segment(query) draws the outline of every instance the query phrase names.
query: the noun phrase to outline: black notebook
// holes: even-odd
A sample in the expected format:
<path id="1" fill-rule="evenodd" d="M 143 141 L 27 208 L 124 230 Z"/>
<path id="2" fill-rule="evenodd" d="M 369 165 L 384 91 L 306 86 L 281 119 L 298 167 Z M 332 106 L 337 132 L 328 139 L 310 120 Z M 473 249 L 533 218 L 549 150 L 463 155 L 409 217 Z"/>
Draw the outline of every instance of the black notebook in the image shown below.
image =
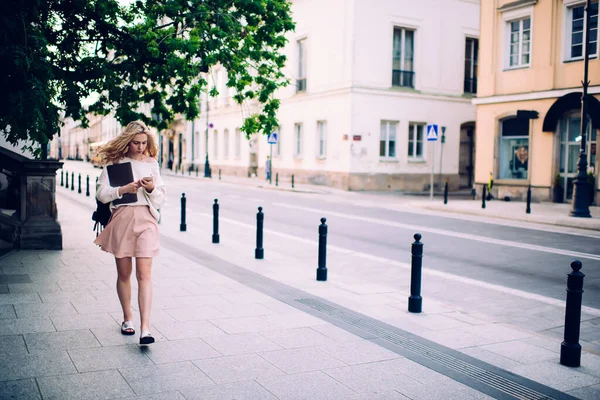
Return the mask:
<path id="1" fill-rule="evenodd" d="M 133 174 L 132 166 L 130 162 L 115 164 L 106 166 L 109 182 L 112 187 L 117 187 L 124 186 L 134 181 Z M 123 194 L 121 199 L 117 199 L 113 201 L 114 205 L 120 204 L 131 203 L 137 202 L 138 199 L 137 194 L 127 193 Z"/>

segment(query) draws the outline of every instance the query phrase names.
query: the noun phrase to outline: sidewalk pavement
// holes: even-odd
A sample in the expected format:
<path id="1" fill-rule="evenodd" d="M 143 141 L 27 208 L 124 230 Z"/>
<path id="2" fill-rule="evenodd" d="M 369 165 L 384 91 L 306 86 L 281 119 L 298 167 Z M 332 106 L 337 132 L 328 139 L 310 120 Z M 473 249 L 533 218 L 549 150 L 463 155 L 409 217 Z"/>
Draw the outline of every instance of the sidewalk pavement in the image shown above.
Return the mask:
<path id="1" fill-rule="evenodd" d="M 66 248 L 60 252 L 19 252 L 2 259 L 0 324 L 0 397 L 45 398 L 246 399 L 469 399 L 490 398 L 470 385 L 460 383 L 457 374 L 426 366 L 396 352 L 380 337 L 357 335 L 348 326 L 280 300 L 279 293 L 302 290 L 305 297 L 321 298 L 321 303 L 341 307 L 370 316 L 367 326 L 390 333 L 389 325 L 402 330 L 404 338 L 414 335 L 413 342 L 437 344 L 444 357 L 469 356 L 512 373 L 583 399 L 600 398 L 600 309 L 583 309 L 580 341 L 584 349 L 581 368 L 565 368 L 558 363 L 564 318 L 564 302 L 424 269 L 423 314 L 410 314 L 406 309 L 410 269 L 408 265 L 330 246 L 328 250 L 329 281 L 315 282 L 316 243 L 265 229 L 265 260 L 254 260 L 254 226 L 221 218 L 221 244 L 211 245 L 211 214 L 189 210 L 186 232 L 179 232 L 179 211 L 175 203 L 164 208 L 161 226 L 163 246 L 154 268 L 155 299 L 151 325 L 158 342 L 147 348 L 137 347 L 137 338 L 119 335 L 121 315 L 114 288 L 115 273 L 112 258 L 93 247 L 90 215 L 94 200 L 58 187 L 58 207 Z M 232 278 L 235 268 L 270 280 L 279 290 L 270 293 L 268 282 Z"/>

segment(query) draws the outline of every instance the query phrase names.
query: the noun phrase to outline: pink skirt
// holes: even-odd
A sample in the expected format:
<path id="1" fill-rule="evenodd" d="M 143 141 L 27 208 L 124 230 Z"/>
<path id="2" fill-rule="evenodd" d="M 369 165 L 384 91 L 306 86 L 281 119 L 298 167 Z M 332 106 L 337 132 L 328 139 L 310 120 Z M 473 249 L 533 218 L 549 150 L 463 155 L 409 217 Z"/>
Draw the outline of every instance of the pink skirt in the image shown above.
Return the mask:
<path id="1" fill-rule="evenodd" d="M 120 206 L 114 210 L 108 224 L 95 240 L 94 243 L 100 246 L 103 250 L 112 254 L 117 258 L 132 257 L 156 257 L 159 253 L 160 244 L 158 226 L 157 222 L 150 212 L 148 206 Z"/>

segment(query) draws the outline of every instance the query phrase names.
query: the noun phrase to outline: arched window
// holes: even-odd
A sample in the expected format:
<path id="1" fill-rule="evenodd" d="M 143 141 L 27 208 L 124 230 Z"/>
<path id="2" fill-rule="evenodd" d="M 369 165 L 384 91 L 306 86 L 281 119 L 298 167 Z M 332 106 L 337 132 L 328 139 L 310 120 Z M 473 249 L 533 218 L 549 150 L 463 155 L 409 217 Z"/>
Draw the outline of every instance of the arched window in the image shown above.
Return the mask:
<path id="1" fill-rule="evenodd" d="M 241 140 L 242 142 L 241 132 L 239 128 L 238 127 L 235 131 L 235 158 L 238 159 L 241 157 Z"/>
<path id="2" fill-rule="evenodd" d="M 223 153 L 224 159 L 228 159 L 229 157 L 229 130 L 227 129 L 224 130 L 223 143 Z"/>
<path id="3" fill-rule="evenodd" d="M 218 131 L 216 130 L 214 130 L 213 137 L 213 157 L 214 159 L 218 159 Z"/>
<path id="4" fill-rule="evenodd" d="M 515 117 L 510 117 L 501 121 L 500 125 L 501 129 L 499 159 L 499 172 L 498 177 L 501 179 L 528 179 L 529 143 L 529 120 Z"/>

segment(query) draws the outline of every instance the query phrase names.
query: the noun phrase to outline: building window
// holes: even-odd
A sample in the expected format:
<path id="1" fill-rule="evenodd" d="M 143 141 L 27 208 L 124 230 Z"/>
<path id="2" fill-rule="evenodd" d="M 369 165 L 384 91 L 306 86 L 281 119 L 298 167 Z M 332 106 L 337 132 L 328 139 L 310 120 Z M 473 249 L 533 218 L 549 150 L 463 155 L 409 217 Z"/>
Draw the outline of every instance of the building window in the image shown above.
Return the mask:
<path id="1" fill-rule="evenodd" d="M 281 129 L 279 126 L 276 131 L 277 135 L 277 142 L 275 145 L 275 156 L 281 156 Z"/>
<path id="2" fill-rule="evenodd" d="M 409 124 L 408 147 L 408 160 L 423 160 L 424 134 L 425 126 L 422 124 L 416 124 L 413 123 Z"/>
<path id="3" fill-rule="evenodd" d="M 213 158 L 216 159 L 218 158 L 218 132 L 216 129 L 213 134 Z"/>
<path id="4" fill-rule="evenodd" d="M 228 159 L 229 157 L 229 133 L 228 129 L 225 129 L 224 132 L 223 144 L 224 144 L 223 148 L 224 152 L 223 151 L 224 159 Z"/>
<path id="5" fill-rule="evenodd" d="M 302 156 L 303 146 L 302 147 L 303 133 L 303 125 L 300 123 L 298 123 L 294 125 L 295 138 L 294 149 L 294 157 L 298 157 Z"/>
<path id="6" fill-rule="evenodd" d="M 381 121 L 380 130 L 380 158 L 396 158 L 396 150 L 398 121 Z"/>
<path id="7" fill-rule="evenodd" d="M 317 121 L 318 146 L 317 153 L 319 158 L 326 158 L 327 148 L 327 121 Z"/>
<path id="8" fill-rule="evenodd" d="M 306 59 L 306 38 L 301 40 L 297 41 L 298 51 L 298 61 L 297 88 L 297 92 L 302 92 L 306 91 L 306 64 L 307 66 Z"/>
<path id="9" fill-rule="evenodd" d="M 402 28 L 394 28 L 393 39 L 393 55 L 392 78 L 392 86 L 407 87 L 414 88 L 414 31 Z"/>
<path id="10" fill-rule="evenodd" d="M 522 19 L 510 21 L 508 22 L 509 30 L 509 67 L 522 67 L 529 66 L 530 62 L 531 42 L 531 17 L 527 17 Z"/>
<path id="11" fill-rule="evenodd" d="M 235 131 L 235 155 L 236 159 L 240 159 L 241 155 L 241 132 L 239 128 L 238 127 Z"/>
<path id="12" fill-rule="evenodd" d="M 567 25 L 565 30 L 567 37 L 568 49 L 566 54 L 568 59 L 580 59 L 584 57 L 584 51 L 583 49 L 585 37 L 585 4 L 567 8 Z M 597 56 L 598 52 L 598 3 L 591 3 L 590 16 L 590 35 L 588 49 L 590 56 Z"/>
<path id="13" fill-rule="evenodd" d="M 478 39 L 472 38 L 466 38 L 465 55 L 465 60 L 464 83 L 464 93 L 475 94 L 477 93 L 477 75 L 478 53 Z"/>
<path id="14" fill-rule="evenodd" d="M 528 179 L 528 160 L 529 128 L 529 119 L 509 118 L 501 121 L 500 125 L 501 129 L 499 155 L 499 173 L 498 175 L 500 179 Z"/>

